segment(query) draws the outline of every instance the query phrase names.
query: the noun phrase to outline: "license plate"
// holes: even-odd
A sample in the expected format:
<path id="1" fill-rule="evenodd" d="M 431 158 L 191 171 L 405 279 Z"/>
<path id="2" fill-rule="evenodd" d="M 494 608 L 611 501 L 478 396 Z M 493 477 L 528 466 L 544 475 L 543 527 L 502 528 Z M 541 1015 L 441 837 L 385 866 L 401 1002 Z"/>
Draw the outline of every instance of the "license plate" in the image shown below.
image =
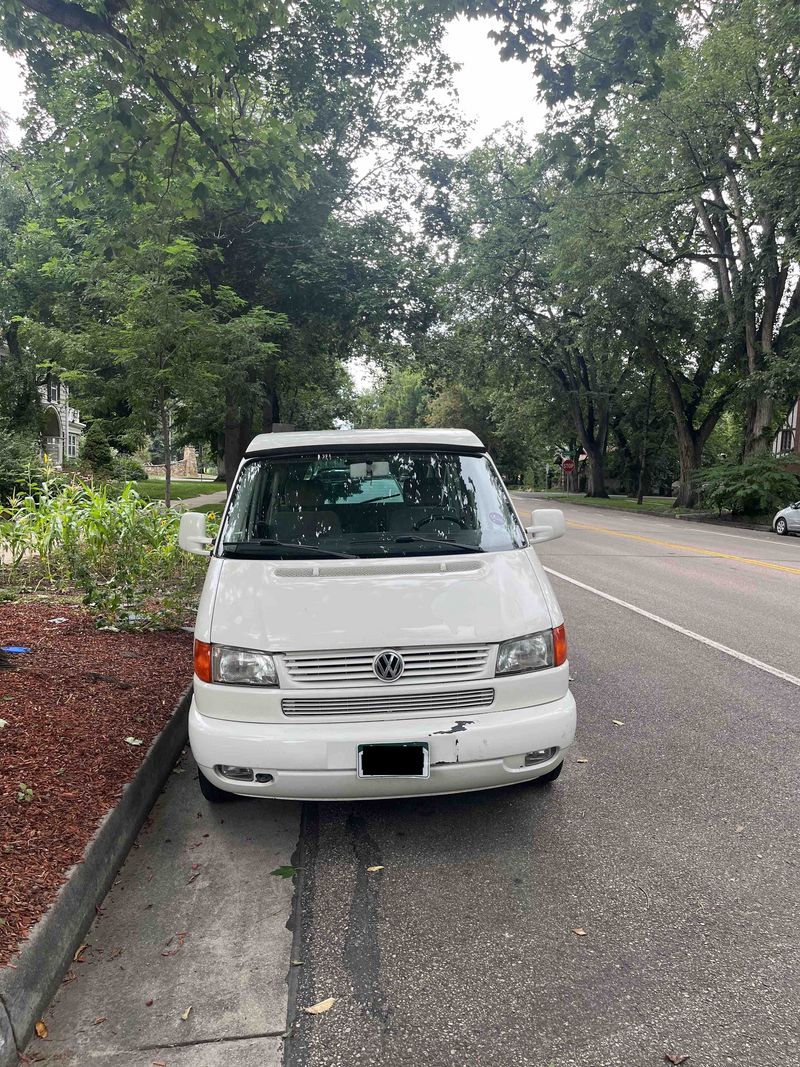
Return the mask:
<path id="1" fill-rule="evenodd" d="M 362 778 L 373 777 L 399 777 L 428 778 L 430 774 L 429 745 L 424 743 L 368 744 L 358 745 L 357 764 L 358 776 Z"/>

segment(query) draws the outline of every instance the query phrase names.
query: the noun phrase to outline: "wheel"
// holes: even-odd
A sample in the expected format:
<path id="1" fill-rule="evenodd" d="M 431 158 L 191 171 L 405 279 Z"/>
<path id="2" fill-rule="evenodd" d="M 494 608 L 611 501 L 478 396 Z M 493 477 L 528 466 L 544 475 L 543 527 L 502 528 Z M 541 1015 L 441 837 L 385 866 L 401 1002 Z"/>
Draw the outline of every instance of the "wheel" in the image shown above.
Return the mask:
<path id="1" fill-rule="evenodd" d="M 547 785 L 555 781 L 562 773 L 564 762 L 563 760 L 555 767 L 544 775 L 532 780 L 530 784 L 537 786 L 542 786 Z"/>
<path id="2" fill-rule="evenodd" d="M 783 517 L 781 517 L 776 520 L 775 525 L 775 532 L 780 535 L 788 535 L 788 525 L 787 520 Z"/>
<path id="3" fill-rule="evenodd" d="M 199 783 L 200 789 L 204 798 L 211 803 L 224 803 L 235 799 L 234 794 L 221 789 L 212 782 L 198 769 Z"/>

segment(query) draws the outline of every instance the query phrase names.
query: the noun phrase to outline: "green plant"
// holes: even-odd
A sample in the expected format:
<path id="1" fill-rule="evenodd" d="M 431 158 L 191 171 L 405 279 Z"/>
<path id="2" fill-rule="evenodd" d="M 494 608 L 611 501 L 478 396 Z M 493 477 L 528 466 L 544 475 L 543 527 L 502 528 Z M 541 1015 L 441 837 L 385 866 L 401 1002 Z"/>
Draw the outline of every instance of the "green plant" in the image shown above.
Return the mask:
<path id="1" fill-rule="evenodd" d="M 113 467 L 113 459 L 107 436 L 99 422 L 93 422 L 83 439 L 81 450 L 81 460 L 87 464 L 95 474 L 103 476 L 112 476 L 114 472 Z"/>
<path id="2" fill-rule="evenodd" d="M 703 503 L 720 511 L 727 510 L 733 514 L 756 515 L 772 513 L 800 496 L 800 479 L 788 469 L 785 461 L 774 457 L 769 453 L 759 453 L 740 463 L 722 463 L 698 472 L 696 476 Z"/>
<path id="3" fill-rule="evenodd" d="M 203 569 L 202 561 L 184 554 L 177 546 L 179 514 L 140 497 L 132 483 L 126 483 L 121 490 L 104 485 L 95 486 L 79 481 L 64 484 L 51 478 L 43 483 L 40 492 L 12 498 L 0 522 L 0 551 L 9 554 L 8 580 L 19 583 L 20 578 L 79 589 L 86 605 L 101 625 L 127 629 L 148 629 L 179 625 L 186 622 L 195 602 Z"/>
<path id="4" fill-rule="evenodd" d="M 38 482 L 43 475 L 43 463 L 38 455 L 34 438 L 13 431 L 6 420 L 0 420 L 0 500 L 6 499 L 32 483 Z"/>
<path id="5" fill-rule="evenodd" d="M 120 454 L 113 458 L 112 465 L 112 470 L 114 478 L 120 479 L 126 481 L 147 481 L 148 475 L 141 463 L 132 456 Z"/>
<path id="6" fill-rule="evenodd" d="M 31 803 L 34 798 L 34 792 L 32 788 L 24 783 L 20 783 L 18 787 L 17 797 L 17 801 L 21 803 Z"/>

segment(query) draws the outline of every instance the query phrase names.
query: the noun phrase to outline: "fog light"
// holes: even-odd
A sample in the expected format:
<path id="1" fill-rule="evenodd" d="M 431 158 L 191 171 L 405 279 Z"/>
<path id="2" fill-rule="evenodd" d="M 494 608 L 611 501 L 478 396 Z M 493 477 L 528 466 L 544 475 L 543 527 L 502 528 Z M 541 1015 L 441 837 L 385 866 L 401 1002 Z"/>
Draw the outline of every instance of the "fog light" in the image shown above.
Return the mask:
<path id="1" fill-rule="evenodd" d="M 557 747 L 551 747 L 549 748 L 532 751 L 525 754 L 524 761 L 524 766 L 534 766 L 550 760 L 558 751 Z"/>
<path id="2" fill-rule="evenodd" d="M 214 769 L 223 777 L 238 781 L 252 781 L 254 776 L 252 768 L 246 767 L 227 765 L 219 765 Z"/>
<path id="3" fill-rule="evenodd" d="M 257 772 L 255 775 L 255 779 L 257 783 L 266 784 L 271 783 L 274 779 L 272 774 L 267 773 L 263 772 Z"/>

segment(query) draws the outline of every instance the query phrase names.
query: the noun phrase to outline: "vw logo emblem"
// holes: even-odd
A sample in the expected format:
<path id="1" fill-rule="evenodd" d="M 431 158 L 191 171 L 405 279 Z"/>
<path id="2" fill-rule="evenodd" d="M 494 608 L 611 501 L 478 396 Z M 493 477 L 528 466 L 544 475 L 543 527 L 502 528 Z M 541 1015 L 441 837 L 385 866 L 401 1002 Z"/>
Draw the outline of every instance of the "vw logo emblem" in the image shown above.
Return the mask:
<path id="1" fill-rule="evenodd" d="M 384 650 L 374 657 L 372 666 L 374 674 L 382 681 L 391 682 L 395 681 L 400 678 L 404 670 L 405 665 L 402 656 L 397 652 L 393 650 Z"/>

